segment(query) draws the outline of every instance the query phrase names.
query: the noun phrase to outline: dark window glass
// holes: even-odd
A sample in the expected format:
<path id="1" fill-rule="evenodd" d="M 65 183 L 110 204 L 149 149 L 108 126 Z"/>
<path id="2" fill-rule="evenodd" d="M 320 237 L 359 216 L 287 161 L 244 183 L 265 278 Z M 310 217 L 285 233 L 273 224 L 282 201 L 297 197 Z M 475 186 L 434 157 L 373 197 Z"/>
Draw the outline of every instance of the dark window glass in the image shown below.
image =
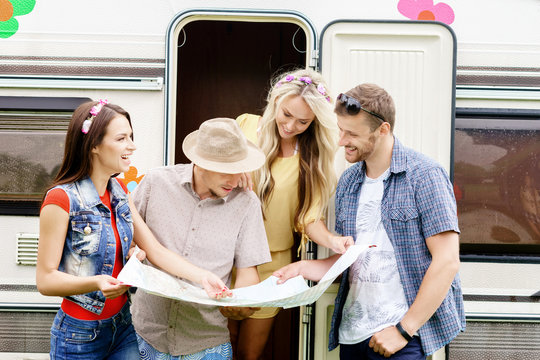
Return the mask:
<path id="1" fill-rule="evenodd" d="M 66 130 L 70 119 L 70 114 L 47 114 L 1 113 L 0 118 L 0 169 L 0 200 L 18 200 L 25 201 L 41 199 L 43 192 L 52 181 L 58 171 L 63 155 Z"/>
<path id="2" fill-rule="evenodd" d="M 476 114 L 469 112 L 461 114 L 457 111 L 454 149 L 454 183 L 461 233 L 461 246 L 463 254 L 540 254 L 540 113 L 529 112 L 526 116 L 520 113 L 490 114 Z"/>
<path id="3" fill-rule="evenodd" d="M 89 98 L 69 97 L 38 97 L 0 96 L 0 214 L 9 215 L 38 215 L 41 201 L 44 192 L 52 182 L 58 170 L 63 157 L 65 137 L 72 113 L 80 104 L 90 100 Z"/>

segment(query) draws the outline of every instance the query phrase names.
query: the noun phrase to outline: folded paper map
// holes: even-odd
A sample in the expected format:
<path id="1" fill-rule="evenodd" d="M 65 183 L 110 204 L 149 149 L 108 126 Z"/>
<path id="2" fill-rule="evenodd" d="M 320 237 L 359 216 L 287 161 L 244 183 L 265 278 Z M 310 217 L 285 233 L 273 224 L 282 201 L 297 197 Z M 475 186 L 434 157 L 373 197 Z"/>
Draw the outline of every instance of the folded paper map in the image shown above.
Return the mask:
<path id="1" fill-rule="evenodd" d="M 155 268 L 141 263 L 136 257 L 132 256 L 118 276 L 119 280 L 128 285 L 135 286 L 142 290 L 155 295 L 183 301 L 193 302 L 201 304 L 223 306 L 276 307 L 282 307 L 287 308 L 310 304 L 316 301 L 342 272 L 350 266 L 358 257 L 360 253 L 367 250 L 370 246 L 364 245 L 354 245 L 349 248 L 334 264 L 315 286 L 309 287 L 302 276 L 292 278 L 282 284 L 277 284 L 277 278 L 272 276 L 256 285 L 232 290 L 234 296 L 217 300 L 209 298 L 204 290 L 172 276 Z"/>

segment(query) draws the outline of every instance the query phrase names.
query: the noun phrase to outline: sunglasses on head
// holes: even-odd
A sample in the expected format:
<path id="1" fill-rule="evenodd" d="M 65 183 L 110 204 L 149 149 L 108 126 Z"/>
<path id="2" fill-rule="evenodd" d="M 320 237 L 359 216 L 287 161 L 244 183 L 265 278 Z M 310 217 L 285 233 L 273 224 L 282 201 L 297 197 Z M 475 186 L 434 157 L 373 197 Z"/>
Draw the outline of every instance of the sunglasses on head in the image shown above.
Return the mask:
<path id="1" fill-rule="evenodd" d="M 384 122 L 386 121 L 383 116 L 380 115 L 367 109 L 363 108 L 358 100 L 352 97 L 342 93 L 337 97 L 338 102 L 339 101 L 345 105 L 348 114 L 351 115 L 356 115 L 362 110 L 378 118 Z"/>

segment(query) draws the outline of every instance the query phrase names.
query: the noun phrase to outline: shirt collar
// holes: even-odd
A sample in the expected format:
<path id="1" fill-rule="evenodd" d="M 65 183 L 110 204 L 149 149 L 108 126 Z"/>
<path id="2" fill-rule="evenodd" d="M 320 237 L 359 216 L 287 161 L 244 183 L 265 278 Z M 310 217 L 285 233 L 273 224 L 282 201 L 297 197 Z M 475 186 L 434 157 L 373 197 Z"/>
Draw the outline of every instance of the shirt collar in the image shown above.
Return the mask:
<path id="1" fill-rule="evenodd" d="M 76 184 L 81 201 L 86 207 L 93 207 L 102 202 L 96 188 L 95 188 L 94 184 L 89 176 L 87 176 L 82 179 L 77 181 Z M 111 203 L 112 205 L 116 200 L 114 199 L 122 199 L 127 200 L 127 194 L 123 190 L 117 181 L 112 178 L 110 178 L 107 185 L 107 189 L 110 191 L 110 195 Z"/>
<path id="2" fill-rule="evenodd" d="M 407 165 L 405 148 L 398 139 L 398 138 L 394 136 L 394 141 L 390 169 L 390 174 L 397 174 L 406 171 L 406 163 Z M 360 161 L 353 165 L 351 171 L 353 171 L 353 176 L 357 179 L 359 183 L 363 182 L 365 178 L 365 161 Z"/>
<path id="3" fill-rule="evenodd" d="M 393 146 L 391 163 L 390 168 L 390 172 L 396 174 L 406 171 L 406 166 L 407 164 L 405 148 L 398 139 L 398 138 L 394 136 L 394 142 Z"/>

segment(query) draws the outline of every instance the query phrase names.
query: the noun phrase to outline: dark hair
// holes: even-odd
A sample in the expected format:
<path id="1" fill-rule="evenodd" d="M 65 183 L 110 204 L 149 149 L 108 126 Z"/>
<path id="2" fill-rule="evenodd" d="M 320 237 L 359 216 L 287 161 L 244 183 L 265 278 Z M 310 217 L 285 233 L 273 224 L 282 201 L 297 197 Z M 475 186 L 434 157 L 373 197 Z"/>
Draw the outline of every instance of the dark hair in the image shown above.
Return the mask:
<path id="1" fill-rule="evenodd" d="M 374 84 L 365 83 L 357 86 L 346 92 L 345 94 L 359 101 L 362 107 L 368 110 L 376 113 L 382 116 L 390 125 L 391 130 L 393 131 L 395 120 L 395 106 L 392 97 L 382 88 Z M 334 112 L 338 115 L 343 116 L 349 116 L 345 104 L 339 101 L 336 101 Z M 381 120 L 374 116 L 364 112 L 368 117 L 370 125 L 370 129 L 373 131 L 381 125 Z"/>
<path id="2" fill-rule="evenodd" d="M 81 129 L 84 121 L 90 117 L 90 112 L 91 108 L 100 102 L 92 101 L 81 104 L 73 113 L 66 135 L 65 147 L 63 160 L 60 169 L 53 182 L 47 191 L 58 185 L 65 184 L 77 181 L 90 174 L 92 167 L 92 161 L 91 150 L 101 143 L 111 120 L 119 115 L 125 116 L 132 127 L 129 113 L 119 106 L 112 104 L 108 104 L 104 105 L 99 113 L 95 116 L 87 134 L 83 133 Z"/>

